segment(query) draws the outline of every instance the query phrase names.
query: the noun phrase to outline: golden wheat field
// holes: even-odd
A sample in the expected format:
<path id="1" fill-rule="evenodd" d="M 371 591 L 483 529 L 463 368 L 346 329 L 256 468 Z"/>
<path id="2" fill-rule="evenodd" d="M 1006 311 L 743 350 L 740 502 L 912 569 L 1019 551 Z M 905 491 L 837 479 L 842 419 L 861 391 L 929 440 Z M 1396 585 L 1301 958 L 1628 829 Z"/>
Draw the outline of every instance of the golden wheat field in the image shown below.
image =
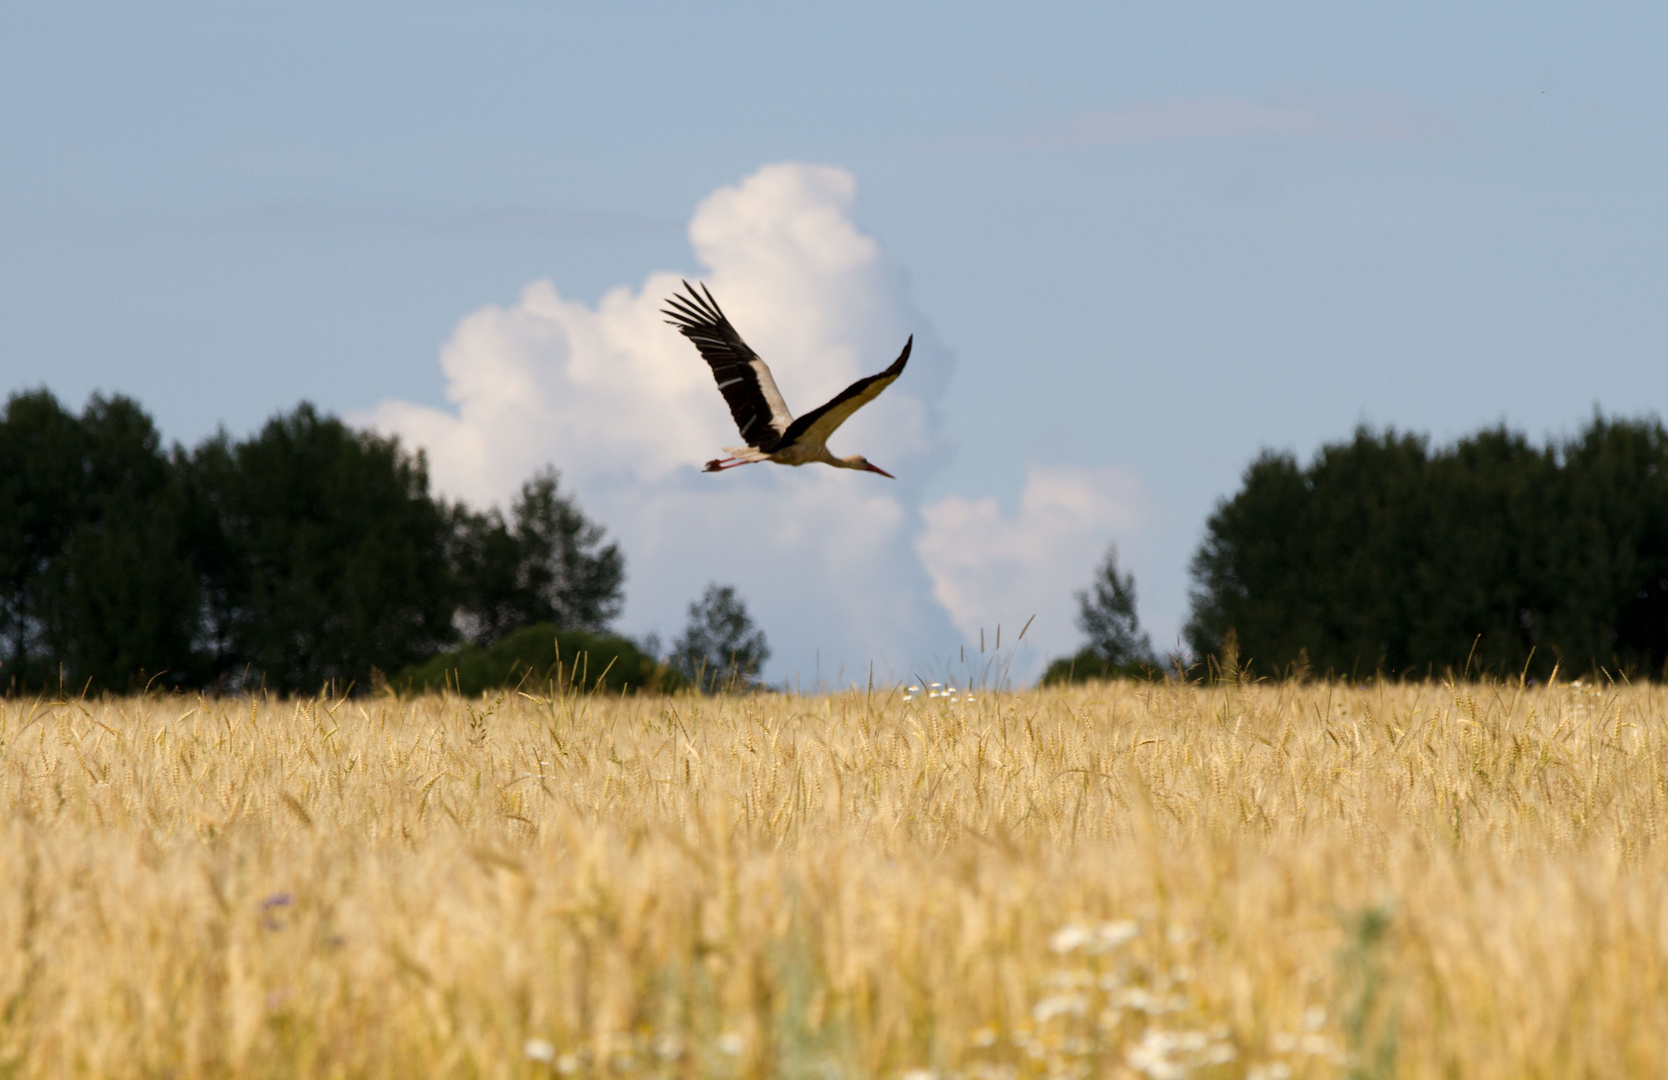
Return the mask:
<path id="1" fill-rule="evenodd" d="M 1028 1077 L 1543 1077 L 1660 1075 L 1668 1055 L 1668 845 L 1659 838 L 1668 776 L 1668 693 L 1654 686 L 1123 684 L 1035 692 L 642 698 L 576 694 L 290 700 L 124 699 L 0 704 L 0 1076 L 783 1077 L 1016 1080 Z"/>

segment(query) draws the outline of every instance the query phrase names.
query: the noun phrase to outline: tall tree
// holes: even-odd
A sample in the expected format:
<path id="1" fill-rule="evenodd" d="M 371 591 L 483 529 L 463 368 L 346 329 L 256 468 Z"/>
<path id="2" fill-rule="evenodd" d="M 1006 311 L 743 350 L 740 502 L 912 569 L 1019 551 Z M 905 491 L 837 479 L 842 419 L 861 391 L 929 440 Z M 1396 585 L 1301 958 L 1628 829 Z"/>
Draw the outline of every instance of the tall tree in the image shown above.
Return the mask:
<path id="1" fill-rule="evenodd" d="M 1119 573 L 1116 544 L 1109 547 L 1089 589 L 1075 594 L 1079 607 L 1077 623 L 1087 638 L 1088 647 L 1108 665 L 1115 667 L 1157 663 L 1149 637 L 1140 627 L 1136 606 L 1135 580 L 1132 573 Z"/>
<path id="2" fill-rule="evenodd" d="M 1305 657 L 1315 670 L 1355 676 L 1376 672 L 1424 676 L 1445 670 L 1546 675 L 1556 664 L 1579 673 L 1593 669 L 1660 675 L 1668 661 L 1668 437 L 1659 421 L 1613 421 L 1599 417 L 1574 439 L 1538 448 L 1503 428 L 1486 430 L 1433 453 L 1419 437 L 1358 431 L 1353 442 L 1325 447 L 1306 468 L 1287 455 L 1264 455 L 1248 469 L 1240 491 L 1217 507 L 1194 563 L 1194 608 L 1187 630 L 1189 644 L 1200 656 L 1216 652 L 1233 630 L 1240 654 L 1265 673 L 1279 673 Z"/>
<path id="3" fill-rule="evenodd" d="M 181 485 L 150 418 L 131 399 L 93 397 L 83 414 L 84 452 L 80 519 L 45 575 L 48 605 L 45 639 L 73 687 L 124 691 L 157 681 L 164 685 L 191 684 L 199 673 L 194 647 L 199 597 L 180 523 L 183 506 Z"/>
<path id="4" fill-rule="evenodd" d="M 194 673 L 195 585 L 179 534 L 180 490 L 151 419 L 130 398 L 93 396 L 81 417 L 71 415 L 45 390 L 10 398 L 0 425 L 0 618 L 7 652 L 0 670 L 7 685 L 36 689 L 64 684 L 67 688 L 123 691 L 165 674 L 171 683 L 189 681 Z"/>
<path id="5" fill-rule="evenodd" d="M 705 691 L 753 687 L 770 651 L 763 631 L 756 628 L 743 601 L 732 586 L 708 585 L 700 600 L 689 605 L 689 623 L 674 645 L 673 660 L 683 675 Z"/>
<path id="6" fill-rule="evenodd" d="M 1583 432 L 1563 446 L 1564 469 L 1552 518 L 1561 522 L 1548 573 L 1555 575 L 1567 600 L 1548 627 L 1567 666 L 1607 665 L 1612 669 L 1663 677 L 1668 663 L 1668 434 L 1660 422 L 1618 421 L 1596 417 Z"/>
<path id="7" fill-rule="evenodd" d="M 451 557 L 461 588 L 460 624 L 467 639 L 485 645 L 525 626 L 549 622 L 563 629 L 603 631 L 623 607 L 624 559 L 616 543 L 605 543 L 605 529 L 587 519 L 572 498 L 559 492 L 559 473 L 547 467 L 525 483 L 511 509 L 511 523 L 495 509 L 477 514 L 460 505 L 451 509 Z"/>
<path id="8" fill-rule="evenodd" d="M 47 571 L 84 515 L 86 436 L 80 422 L 45 389 L 11 396 L 0 421 L 0 631 L 4 636 L 5 655 L 0 670 L 7 686 L 39 686 L 49 679 L 56 683 L 57 672 L 44 643 Z"/>
<path id="9" fill-rule="evenodd" d="M 1141 629 L 1136 608 L 1135 576 L 1119 569 L 1116 544 L 1111 544 L 1088 589 L 1075 593 L 1079 608 L 1077 624 L 1087 639 L 1085 646 L 1075 655 L 1050 662 L 1040 680 L 1044 684 L 1122 677 L 1150 677 L 1159 670 L 1159 662 L 1146 632 Z"/>
<path id="10" fill-rule="evenodd" d="M 224 680 L 258 679 L 271 689 L 311 692 L 332 681 L 339 687 L 368 681 L 376 669 L 388 673 L 433 653 L 453 637 L 454 584 L 446 559 L 446 521 L 429 494 L 423 458 L 405 453 L 396 440 L 353 430 L 306 404 L 273 419 L 252 439 L 234 444 L 223 434 L 206 442 L 191 456 L 188 485 L 205 594 L 205 636 L 211 643 L 216 676 Z"/>

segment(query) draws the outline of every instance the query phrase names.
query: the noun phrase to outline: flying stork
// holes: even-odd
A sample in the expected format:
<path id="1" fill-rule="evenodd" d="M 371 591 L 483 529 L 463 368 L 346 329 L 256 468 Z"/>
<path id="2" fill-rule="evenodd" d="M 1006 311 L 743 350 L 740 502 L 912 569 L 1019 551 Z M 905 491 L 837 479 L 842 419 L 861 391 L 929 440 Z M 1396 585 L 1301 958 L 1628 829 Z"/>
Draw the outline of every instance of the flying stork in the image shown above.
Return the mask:
<path id="1" fill-rule="evenodd" d="M 896 361 L 883 372 L 857 381 L 826 403 L 795 420 L 785 404 L 766 363 L 741 338 L 703 284 L 699 293 L 684 280 L 687 296 L 674 293 L 662 313 L 694 344 L 711 368 L 746 446 L 724 448 L 729 456 L 707 462 L 703 471 L 713 472 L 764 460 L 794 466 L 818 462 L 841 468 L 863 470 L 893 477 L 861 456 L 835 457 L 826 448 L 826 439 L 858 409 L 876 397 L 902 373 L 912 348 L 912 334 Z"/>

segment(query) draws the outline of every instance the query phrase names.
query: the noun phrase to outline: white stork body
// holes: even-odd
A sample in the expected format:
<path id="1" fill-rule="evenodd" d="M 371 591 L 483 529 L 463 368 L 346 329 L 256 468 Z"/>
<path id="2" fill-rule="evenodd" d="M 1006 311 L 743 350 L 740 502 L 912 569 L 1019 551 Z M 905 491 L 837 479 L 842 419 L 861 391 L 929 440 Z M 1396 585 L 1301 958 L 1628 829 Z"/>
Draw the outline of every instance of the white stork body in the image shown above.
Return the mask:
<path id="1" fill-rule="evenodd" d="M 796 466 L 817 462 L 892 476 L 860 456 L 836 457 L 827 450 L 826 441 L 856 410 L 876 397 L 902 373 L 912 349 L 912 335 L 895 362 L 883 372 L 857 381 L 825 404 L 795 420 L 782 398 L 768 366 L 740 337 L 703 285 L 700 293 L 684 281 L 688 295 L 676 294 L 668 300 L 668 321 L 693 342 L 711 368 L 746 446 L 724 448 L 729 457 L 707 462 L 704 471 L 716 471 L 760 461 Z"/>

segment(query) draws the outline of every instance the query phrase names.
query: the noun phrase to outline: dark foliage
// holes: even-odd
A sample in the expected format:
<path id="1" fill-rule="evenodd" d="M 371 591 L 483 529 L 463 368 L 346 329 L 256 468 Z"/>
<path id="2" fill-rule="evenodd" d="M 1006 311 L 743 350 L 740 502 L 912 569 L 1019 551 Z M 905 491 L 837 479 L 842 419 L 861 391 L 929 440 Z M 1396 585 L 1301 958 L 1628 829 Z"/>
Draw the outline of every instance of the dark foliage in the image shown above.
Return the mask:
<path id="1" fill-rule="evenodd" d="M 484 648 L 471 643 L 404 670 L 389 682 L 399 692 L 418 692 L 450 689 L 468 696 L 495 689 L 520 686 L 531 692 L 568 689 L 624 691 L 673 692 L 687 685 L 681 675 L 625 638 L 581 630 L 560 630 L 548 623 L 525 627 Z"/>
<path id="2" fill-rule="evenodd" d="M 1350 443 L 1325 447 L 1306 468 L 1286 454 L 1266 454 L 1248 468 L 1240 492 L 1217 507 L 1192 566 L 1195 588 L 1187 638 L 1197 656 L 1216 654 L 1232 630 L 1243 662 L 1264 675 L 1304 670 L 1356 679 L 1377 673 L 1423 677 L 1447 671 L 1545 677 L 1556 664 L 1572 676 L 1602 668 L 1614 674 L 1661 676 L 1668 661 L 1668 436 L 1659 422 L 1596 419 L 1575 439 L 1538 448 L 1504 429 L 1488 430 L 1433 453 L 1423 438 L 1361 430 Z"/>
<path id="3" fill-rule="evenodd" d="M 753 688 L 770 652 L 764 633 L 755 627 L 744 603 L 733 587 L 713 584 L 707 587 L 701 599 L 689 606 L 689 624 L 674 646 L 673 662 L 686 679 L 706 692 Z"/>
<path id="4" fill-rule="evenodd" d="M 500 516 L 443 507 L 430 496 L 424 463 L 392 439 L 356 431 L 304 404 L 241 442 L 222 434 L 189 451 L 164 452 L 151 419 L 130 399 L 94 397 L 79 417 L 42 391 L 12 396 L 0 417 L 0 684 L 10 692 L 130 691 L 147 685 L 307 692 L 368 686 L 379 672 L 400 671 L 458 640 L 460 624 L 488 641 L 535 622 L 600 631 L 620 608 L 623 559 L 570 500 L 558 495 L 553 471 L 538 475 L 525 486 L 507 527 Z"/>
<path id="5" fill-rule="evenodd" d="M 1148 636 L 1140 627 L 1136 607 L 1135 581 L 1132 573 L 1119 573 L 1116 545 L 1111 545 L 1089 589 L 1076 594 L 1079 606 L 1077 624 L 1087 637 L 1087 644 L 1075 656 L 1057 659 L 1049 664 L 1041 679 L 1042 685 L 1122 677 L 1154 678 L 1160 671 L 1160 663 L 1153 650 Z"/>
<path id="6" fill-rule="evenodd" d="M 235 445 L 223 435 L 202 445 L 187 461 L 187 484 L 211 551 L 202 565 L 212 677 L 255 682 L 272 690 L 313 692 L 330 683 L 339 689 L 368 682 L 374 670 L 396 670 L 432 653 L 453 638 L 454 585 L 446 559 L 444 516 L 428 494 L 424 463 L 401 450 L 395 440 L 353 430 L 305 405 L 272 420 L 253 438 Z"/>
<path id="7" fill-rule="evenodd" d="M 126 691 L 159 677 L 177 683 L 195 676 L 192 646 L 197 598 L 194 579 L 182 555 L 181 489 L 151 421 L 131 399 L 94 397 L 79 418 L 65 411 L 48 392 L 14 395 L 0 420 L 0 626 L 6 651 L 0 658 L 0 676 L 7 687 Z"/>
<path id="8" fill-rule="evenodd" d="M 623 606 L 624 559 L 616 544 L 603 545 L 604 529 L 588 521 L 571 499 L 558 493 L 559 474 L 547 468 L 525 483 L 511 512 L 512 525 L 496 509 L 477 514 L 459 505 L 450 511 L 452 560 L 460 588 L 459 622 L 467 639 L 478 646 L 498 640 L 517 628 L 539 623 L 602 632 Z"/>

